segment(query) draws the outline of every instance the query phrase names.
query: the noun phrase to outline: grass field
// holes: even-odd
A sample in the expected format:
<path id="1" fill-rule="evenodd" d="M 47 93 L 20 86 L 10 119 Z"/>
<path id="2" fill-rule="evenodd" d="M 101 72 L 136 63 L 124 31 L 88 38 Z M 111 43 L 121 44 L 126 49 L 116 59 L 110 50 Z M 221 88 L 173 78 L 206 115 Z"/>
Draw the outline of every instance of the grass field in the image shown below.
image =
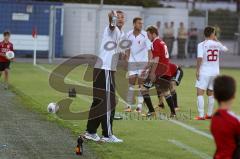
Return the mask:
<path id="1" fill-rule="evenodd" d="M 147 159 L 166 159 L 177 158 L 190 159 L 209 158 L 213 155 L 215 148 L 213 140 L 208 136 L 209 132 L 209 121 L 196 121 L 185 118 L 180 118 L 177 122 L 169 120 L 141 120 L 133 119 L 117 121 L 114 122 L 114 129 L 115 135 L 123 139 L 125 143 L 117 144 L 99 144 L 88 142 L 88 144 L 92 150 L 99 158 L 110 159 L 120 158 L 129 159 Z M 51 88 L 48 82 L 49 73 L 57 66 L 53 65 L 41 65 L 42 70 L 38 67 L 33 67 L 31 64 L 17 63 L 12 64 L 11 79 L 12 90 L 16 92 L 23 100 L 22 100 L 29 108 L 42 113 L 50 120 L 55 121 L 62 125 L 71 129 L 76 134 L 84 132 L 86 125 L 86 120 L 70 121 L 59 119 L 56 115 L 48 114 L 46 110 L 48 103 L 55 102 L 68 97 L 66 93 L 61 93 Z M 196 114 L 196 95 L 194 86 L 195 80 L 195 70 L 190 68 L 184 68 L 184 77 L 181 85 L 177 89 L 179 100 L 179 104 L 181 108 L 180 114 L 188 118 L 191 111 L 192 119 Z M 91 98 L 79 95 L 74 100 L 71 106 L 71 111 L 76 112 L 86 110 L 88 109 L 91 103 Z M 85 67 L 76 67 L 68 76 L 66 83 L 73 83 L 76 81 L 90 85 L 92 84 L 81 80 L 85 70 Z M 233 76 L 239 83 L 240 79 L 240 71 L 232 69 L 223 69 L 221 74 L 227 74 Z M 235 102 L 234 112 L 239 113 L 240 111 L 240 107 L 236 107 L 240 104 L 240 97 Z M 118 112 L 122 111 L 124 107 L 123 103 L 119 101 L 117 108 Z M 157 103 L 157 99 L 154 97 L 154 103 Z M 164 110 L 168 112 L 168 107 Z M 239 93 L 235 96 L 239 97 Z M 238 88 L 240 86 L 238 82 Z M 101 134 L 99 129 L 99 134 Z"/>

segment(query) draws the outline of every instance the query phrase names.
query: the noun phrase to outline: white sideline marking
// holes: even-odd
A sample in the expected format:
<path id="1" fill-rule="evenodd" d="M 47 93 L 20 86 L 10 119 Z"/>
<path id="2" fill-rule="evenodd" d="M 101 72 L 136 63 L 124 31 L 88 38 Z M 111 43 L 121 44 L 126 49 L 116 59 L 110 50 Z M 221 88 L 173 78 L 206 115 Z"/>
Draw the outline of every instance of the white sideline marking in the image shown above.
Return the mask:
<path id="1" fill-rule="evenodd" d="M 167 121 L 171 121 L 169 122 L 173 123 L 182 127 L 192 132 L 197 134 L 208 138 L 209 139 L 213 140 L 213 138 L 210 134 L 199 130 L 182 122 L 175 120 L 170 119 L 170 120 Z M 39 69 L 46 72 L 51 73 L 52 71 L 48 69 L 43 66 L 39 65 L 36 65 Z M 66 78 L 67 81 L 72 82 L 76 84 L 78 84 L 83 86 L 87 86 L 86 84 L 82 83 L 79 82 L 68 78 Z M 80 98 L 86 101 L 91 103 L 92 101 L 92 99 L 91 101 L 87 95 L 86 97 L 80 96 Z M 125 101 L 120 98 L 119 97 L 119 101 L 125 103 Z"/>
<path id="2" fill-rule="evenodd" d="M 167 141 L 169 141 L 169 142 L 187 151 L 193 154 L 198 156 L 203 159 L 211 159 L 212 157 L 208 155 L 207 154 L 195 149 L 192 147 L 182 143 L 179 141 L 172 139 Z"/>
<path id="3" fill-rule="evenodd" d="M 83 83 L 79 82 L 75 80 L 73 80 L 69 78 L 65 78 L 67 82 L 68 81 L 78 85 L 89 87 L 89 86 Z M 43 66 L 39 65 L 36 65 L 36 68 L 37 66 L 40 70 L 50 73 L 52 73 L 52 71 Z M 86 101 L 91 103 L 92 101 L 92 99 L 88 99 L 91 97 L 87 96 L 84 97 L 81 96 L 79 97 Z M 124 103 L 125 105 L 126 103 L 126 102 L 120 98 L 119 97 L 119 101 Z M 60 74 L 59 76 L 61 76 Z"/>
<path id="4" fill-rule="evenodd" d="M 209 133 L 208 133 L 201 131 L 197 129 L 182 122 L 175 120 L 170 119 L 169 121 L 186 129 L 190 131 L 200 135 L 208 138 L 212 140 L 213 140 L 212 134 L 211 136 Z"/>

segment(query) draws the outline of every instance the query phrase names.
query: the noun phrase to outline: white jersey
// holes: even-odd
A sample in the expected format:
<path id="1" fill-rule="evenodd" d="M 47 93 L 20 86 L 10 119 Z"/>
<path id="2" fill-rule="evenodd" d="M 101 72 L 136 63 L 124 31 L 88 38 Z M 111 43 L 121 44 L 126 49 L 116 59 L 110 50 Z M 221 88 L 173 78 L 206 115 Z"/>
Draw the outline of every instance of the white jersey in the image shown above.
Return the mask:
<path id="1" fill-rule="evenodd" d="M 110 29 L 108 25 L 104 30 L 102 40 L 98 56 L 99 58 L 100 59 L 96 61 L 95 68 L 100 68 L 100 69 L 116 71 L 117 64 L 118 62 L 119 54 L 122 50 L 120 49 L 119 44 L 124 38 L 124 32 L 122 32 L 117 26 L 113 31 L 111 30 Z"/>
<path id="2" fill-rule="evenodd" d="M 133 30 L 132 30 L 127 33 L 127 39 L 131 41 L 132 43 L 131 48 L 130 46 L 130 51 L 129 62 L 147 62 L 148 60 L 148 51 L 151 50 L 151 43 L 147 36 L 147 33 L 145 31 L 141 31 L 141 33 L 137 36 L 136 37 L 133 33 Z"/>
<path id="3" fill-rule="evenodd" d="M 218 75 L 220 71 L 219 70 L 219 57 L 220 51 L 224 51 L 224 52 L 228 50 L 226 47 L 219 42 L 212 40 L 206 40 L 198 44 L 198 58 L 202 58 L 202 63 L 200 67 L 200 77 L 201 75 L 210 76 L 214 76 Z"/>

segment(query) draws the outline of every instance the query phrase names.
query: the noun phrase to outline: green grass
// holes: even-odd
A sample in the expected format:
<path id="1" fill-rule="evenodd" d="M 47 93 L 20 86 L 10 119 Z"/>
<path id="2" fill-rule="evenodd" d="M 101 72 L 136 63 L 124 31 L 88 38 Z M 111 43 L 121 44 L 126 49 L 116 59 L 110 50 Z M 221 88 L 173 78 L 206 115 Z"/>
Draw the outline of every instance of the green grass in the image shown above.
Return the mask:
<path id="1" fill-rule="evenodd" d="M 134 158 L 143 159 L 147 158 L 152 159 L 158 158 L 165 159 L 177 158 L 192 159 L 197 159 L 201 157 L 173 144 L 168 141 L 173 139 L 191 147 L 210 156 L 214 154 L 215 147 L 214 142 L 210 139 L 190 131 L 167 120 L 131 120 L 114 121 L 114 131 L 115 135 L 123 139 L 125 143 L 119 144 L 99 144 L 88 142 L 88 144 L 95 153 L 101 158 L 108 159 L 106 158 L 113 159 L 117 158 L 132 159 Z M 34 67 L 30 64 L 18 63 L 14 63 L 12 66 L 10 82 L 14 91 L 23 99 L 22 101 L 31 109 L 40 112 L 50 120 L 55 121 L 64 126 L 72 130 L 76 134 L 84 132 L 86 125 L 86 120 L 81 120 L 67 121 L 58 118 L 56 115 L 48 114 L 46 108 L 48 103 L 59 101 L 67 97 L 67 93 L 60 93 L 49 86 L 49 73 L 43 71 L 36 67 Z M 194 87 L 195 79 L 194 69 L 188 68 L 184 68 L 184 77 L 181 85 L 177 89 L 181 109 L 180 113 L 188 117 L 191 110 L 192 118 L 197 114 L 196 101 L 196 91 Z M 78 95 L 78 97 L 74 99 L 70 108 L 74 113 L 81 111 L 88 110 L 91 103 L 91 97 Z M 182 122 L 200 130 L 209 133 L 209 121 L 197 121 L 186 119 L 178 119 Z M 84 66 L 75 68 L 67 77 L 70 79 L 84 83 L 90 85 L 92 83 L 81 80 L 85 70 Z M 223 69 L 221 74 L 227 74 L 233 76 L 238 81 L 240 81 L 240 71 L 232 69 Z M 234 108 L 235 113 L 239 113 L 240 107 L 237 107 L 240 102 L 239 98 L 236 99 Z M 119 101 L 117 108 L 118 113 L 122 111 L 124 107 L 123 103 Z M 57 66 L 51 65 L 41 65 L 50 70 L 52 70 Z M 153 103 L 157 103 L 157 99 L 155 97 Z M 65 80 L 66 83 L 72 83 L 66 80 Z M 101 134 L 100 128 L 98 133 Z M 168 112 L 168 108 L 166 108 L 166 112 Z M 239 93 L 235 96 L 238 97 Z"/>

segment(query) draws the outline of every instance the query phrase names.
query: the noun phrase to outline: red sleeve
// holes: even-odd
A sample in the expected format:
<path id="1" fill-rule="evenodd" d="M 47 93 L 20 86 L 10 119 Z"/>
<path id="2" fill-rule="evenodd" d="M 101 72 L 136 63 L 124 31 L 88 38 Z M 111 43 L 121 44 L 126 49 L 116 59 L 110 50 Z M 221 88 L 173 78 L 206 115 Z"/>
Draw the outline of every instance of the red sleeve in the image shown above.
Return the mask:
<path id="1" fill-rule="evenodd" d="M 13 51 L 14 51 L 12 42 L 11 45 L 10 50 Z"/>
<path id="2" fill-rule="evenodd" d="M 0 54 L 2 54 L 2 43 L 0 43 Z"/>
<path id="3" fill-rule="evenodd" d="M 236 131 L 238 136 L 240 136 L 240 121 L 238 120 L 237 119 L 236 126 Z"/>

